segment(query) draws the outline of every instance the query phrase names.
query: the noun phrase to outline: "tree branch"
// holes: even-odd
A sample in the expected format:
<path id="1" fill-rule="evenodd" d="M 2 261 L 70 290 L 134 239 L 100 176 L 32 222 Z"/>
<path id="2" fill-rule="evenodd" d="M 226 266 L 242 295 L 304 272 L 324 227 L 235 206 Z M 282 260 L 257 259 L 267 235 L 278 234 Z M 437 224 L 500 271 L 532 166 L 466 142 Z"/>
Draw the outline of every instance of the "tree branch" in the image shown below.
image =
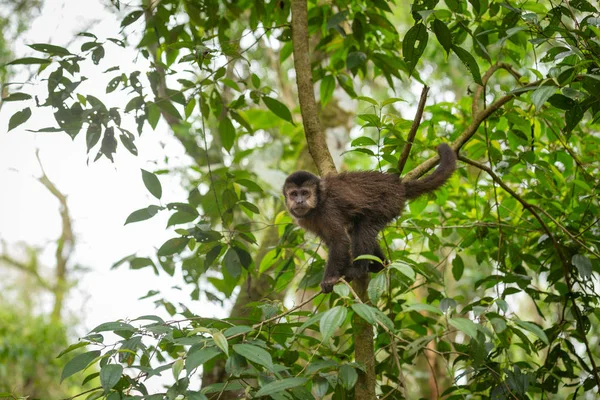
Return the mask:
<path id="1" fill-rule="evenodd" d="M 294 61 L 299 100 L 305 134 L 309 151 L 321 176 L 337 172 L 336 168 L 326 142 L 325 133 L 319 119 L 317 106 L 315 100 L 309 49 L 307 11 L 307 0 L 292 0 L 291 4 L 292 24 L 292 37 Z M 366 372 L 359 372 L 355 390 L 355 397 L 362 400 L 376 400 L 376 385 L 374 340 L 373 329 L 366 321 L 355 317 L 352 321 L 356 362 L 366 365 Z M 365 276 L 354 280 L 353 284 L 362 299 L 367 299 L 367 291 L 369 276 Z"/>
<path id="2" fill-rule="evenodd" d="M 292 22 L 292 34 L 294 65 L 296 73 L 296 79 L 298 90 L 298 94 L 302 118 L 305 134 L 309 151 L 316 165 L 320 175 L 324 176 L 330 173 L 336 173 L 336 168 L 326 142 L 326 137 L 318 116 L 318 111 L 315 99 L 308 41 L 307 0 L 293 0 L 291 4 Z"/>
<path id="3" fill-rule="evenodd" d="M 425 85 L 422 90 L 417 110 L 410 130 L 408 134 L 406 143 L 405 144 L 399 160 L 397 166 L 400 175 L 401 175 L 406 163 L 410 153 L 413 143 L 415 137 L 422 118 L 422 116 L 426 101 L 429 87 Z"/>
<path id="4" fill-rule="evenodd" d="M 483 86 L 480 85 L 479 84 L 474 93 L 472 105 L 472 111 L 473 115 L 479 114 L 480 110 L 480 103 L 483 92 L 489 80 L 494 73 L 501 69 L 508 71 L 518 82 L 522 78 L 521 74 L 513 68 L 511 64 L 505 63 L 498 63 L 491 66 L 482 77 Z"/>
<path id="5" fill-rule="evenodd" d="M 53 291 L 55 300 L 51 317 L 56 321 L 60 320 L 65 296 L 68 289 L 68 264 L 73 252 L 75 244 L 75 238 L 72 227 L 72 222 L 66 197 L 47 176 L 37 150 L 36 157 L 43 174 L 37 179 L 59 202 L 59 208 L 62 224 L 62 229 L 61 234 L 57 241 L 57 247 L 55 253 L 56 264 L 55 271 L 55 281 Z"/>
<path id="6" fill-rule="evenodd" d="M 474 136 L 482 122 L 488 118 L 505 104 L 524 92 L 517 92 L 508 94 L 498 99 L 485 109 L 474 115 L 471 123 L 450 146 L 457 154 L 464 144 Z M 418 178 L 426 173 L 435 166 L 439 159 L 437 154 L 420 164 L 403 177 L 403 181 L 410 181 Z M 525 87 L 530 87 L 539 85 L 540 81 L 538 81 L 525 85 Z"/>

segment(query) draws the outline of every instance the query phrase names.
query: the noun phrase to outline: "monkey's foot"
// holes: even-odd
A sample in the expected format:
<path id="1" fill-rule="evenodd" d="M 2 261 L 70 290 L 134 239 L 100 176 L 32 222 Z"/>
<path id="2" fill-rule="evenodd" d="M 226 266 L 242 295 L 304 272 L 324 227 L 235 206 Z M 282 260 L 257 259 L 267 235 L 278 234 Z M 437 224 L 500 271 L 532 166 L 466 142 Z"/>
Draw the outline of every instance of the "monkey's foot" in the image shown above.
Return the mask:
<path id="1" fill-rule="evenodd" d="M 325 293 L 329 293 L 333 290 L 333 286 L 337 283 L 341 276 L 327 276 L 329 277 L 324 277 L 321 283 L 321 288 L 324 294 Z"/>

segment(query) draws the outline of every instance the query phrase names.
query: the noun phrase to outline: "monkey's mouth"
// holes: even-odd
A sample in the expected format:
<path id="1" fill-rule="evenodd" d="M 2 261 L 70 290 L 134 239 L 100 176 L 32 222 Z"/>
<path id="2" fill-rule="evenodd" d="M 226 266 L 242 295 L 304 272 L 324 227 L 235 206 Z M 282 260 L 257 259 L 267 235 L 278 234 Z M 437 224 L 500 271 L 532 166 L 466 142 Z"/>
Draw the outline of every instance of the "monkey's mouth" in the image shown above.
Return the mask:
<path id="1" fill-rule="evenodd" d="M 303 217 L 307 215 L 311 209 L 312 208 L 306 207 L 295 207 L 295 208 L 291 210 L 293 215 L 296 217 Z"/>

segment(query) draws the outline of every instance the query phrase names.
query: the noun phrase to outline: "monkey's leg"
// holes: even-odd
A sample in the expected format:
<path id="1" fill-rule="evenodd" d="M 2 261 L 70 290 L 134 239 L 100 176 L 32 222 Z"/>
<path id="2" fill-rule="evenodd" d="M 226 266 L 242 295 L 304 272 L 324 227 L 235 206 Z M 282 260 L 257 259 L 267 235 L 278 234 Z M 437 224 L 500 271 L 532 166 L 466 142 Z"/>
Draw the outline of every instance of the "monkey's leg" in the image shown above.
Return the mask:
<path id="1" fill-rule="evenodd" d="M 355 258 L 361 255 L 368 254 L 376 256 L 383 260 L 384 256 L 377 242 L 377 235 L 380 224 L 371 220 L 362 220 L 354 225 L 352 235 L 352 256 Z M 381 265 L 368 260 L 357 260 L 344 272 L 347 277 L 352 279 L 363 276 L 377 267 L 381 267 L 377 270 L 383 269 Z M 372 268 L 370 264 L 376 264 Z"/>
<path id="2" fill-rule="evenodd" d="M 329 251 L 329 255 L 324 274 L 323 279 L 321 283 L 321 287 L 324 293 L 328 293 L 332 291 L 333 287 L 340 277 L 344 276 L 348 265 L 351 265 L 350 248 L 350 239 L 345 231 L 346 230 L 341 230 L 338 235 L 332 235 L 334 238 L 326 242 Z"/>
<path id="3" fill-rule="evenodd" d="M 385 263 L 386 263 L 386 258 L 381 248 L 378 243 L 375 243 L 375 247 L 373 249 L 371 253 L 372 254 L 379 258 Z M 371 272 L 375 273 L 380 271 L 384 269 L 384 265 L 380 263 L 375 261 L 371 261 L 368 268 L 369 272 Z"/>

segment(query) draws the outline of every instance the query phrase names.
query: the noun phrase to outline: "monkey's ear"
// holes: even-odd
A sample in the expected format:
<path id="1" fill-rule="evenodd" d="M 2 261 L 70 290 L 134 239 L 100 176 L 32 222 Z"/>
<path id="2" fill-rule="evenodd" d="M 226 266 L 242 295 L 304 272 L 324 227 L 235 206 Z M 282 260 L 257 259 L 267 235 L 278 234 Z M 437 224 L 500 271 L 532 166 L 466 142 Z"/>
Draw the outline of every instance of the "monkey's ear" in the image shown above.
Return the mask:
<path id="1" fill-rule="evenodd" d="M 327 186 L 325 180 L 321 179 L 319 179 L 318 184 L 318 193 L 321 198 L 321 199 L 326 195 L 327 191 Z"/>

